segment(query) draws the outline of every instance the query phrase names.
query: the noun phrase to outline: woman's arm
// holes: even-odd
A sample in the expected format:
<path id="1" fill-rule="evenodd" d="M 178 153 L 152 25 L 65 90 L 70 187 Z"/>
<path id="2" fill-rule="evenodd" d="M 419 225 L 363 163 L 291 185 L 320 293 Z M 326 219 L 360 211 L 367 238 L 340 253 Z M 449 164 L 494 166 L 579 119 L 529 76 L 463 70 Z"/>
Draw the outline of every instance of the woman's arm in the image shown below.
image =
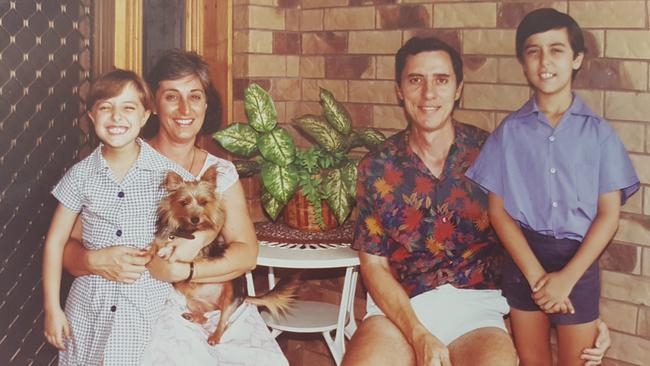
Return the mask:
<path id="1" fill-rule="evenodd" d="M 255 268 L 258 250 L 258 246 L 253 224 L 249 214 L 243 189 L 239 180 L 222 194 L 222 202 L 226 218 L 221 234 L 229 246 L 222 258 L 203 259 L 195 262 L 192 282 L 224 282 L 240 276 L 246 272 Z M 182 281 L 188 278 L 190 271 L 190 264 L 183 262 L 171 263 L 161 258 L 155 256 L 147 266 L 154 277 L 167 282 L 175 282 Z M 216 235 L 213 231 L 194 232 L 195 239 L 204 245 L 210 243 Z"/>
<path id="2" fill-rule="evenodd" d="M 418 319 L 410 303 L 410 299 L 402 287 L 393 276 L 390 271 L 388 258 L 359 252 L 361 274 L 365 285 L 373 299 L 382 311 L 400 330 L 409 344 L 413 347 L 414 354 L 418 365 L 428 365 L 435 360 L 440 360 L 442 366 L 450 366 L 449 350 L 441 341 L 428 331 Z"/>
<path id="3" fill-rule="evenodd" d="M 80 220 L 78 216 L 74 226 L 66 243 L 63 254 L 63 267 L 71 274 L 76 277 L 84 275 L 93 274 L 101 276 L 109 280 L 118 282 L 131 283 L 136 281 L 142 274 L 146 268 L 145 265 L 149 259 L 148 252 L 124 246 L 114 246 L 97 250 L 89 250 L 84 248 L 82 244 Z"/>

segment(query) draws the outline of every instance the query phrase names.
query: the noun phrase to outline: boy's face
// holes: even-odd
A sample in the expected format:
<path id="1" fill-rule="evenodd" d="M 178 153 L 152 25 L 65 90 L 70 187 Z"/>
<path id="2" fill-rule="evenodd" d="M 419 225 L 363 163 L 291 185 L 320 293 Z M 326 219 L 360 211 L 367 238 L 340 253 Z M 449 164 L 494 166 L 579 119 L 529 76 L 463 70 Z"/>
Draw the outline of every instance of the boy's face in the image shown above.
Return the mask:
<path id="1" fill-rule="evenodd" d="M 397 96 L 403 101 L 405 110 L 411 124 L 411 128 L 415 128 L 423 132 L 436 132 L 450 123 L 455 101 L 461 97 L 462 83 L 458 85 L 450 56 L 446 51 L 427 51 L 406 57 L 405 68 L 402 72 L 400 85 L 396 86 Z"/>
<path id="2" fill-rule="evenodd" d="M 89 113 L 89 115 L 94 125 L 96 134 L 101 141 L 107 146 L 117 149 L 132 145 L 149 117 L 150 112 L 145 109 L 140 99 L 140 95 L 132 84 L 128 83 L 118 95 L 114 97 L 97 101 Z"/>
<path id="3" fill-rule="evenodd" d="M 572 73 L 580 68 L 584 56 L 583 52 L 576 55 L 575 56 L 570 44 L 566 28 L 554 29 L 532 35 L 527 38 L 524 44 L 523 60 L 522 65 L 524 73 L 529 82 L 537 92 L 546 95 L 555 95 L 563 93 L 570 93 L 571 89 Z"/>

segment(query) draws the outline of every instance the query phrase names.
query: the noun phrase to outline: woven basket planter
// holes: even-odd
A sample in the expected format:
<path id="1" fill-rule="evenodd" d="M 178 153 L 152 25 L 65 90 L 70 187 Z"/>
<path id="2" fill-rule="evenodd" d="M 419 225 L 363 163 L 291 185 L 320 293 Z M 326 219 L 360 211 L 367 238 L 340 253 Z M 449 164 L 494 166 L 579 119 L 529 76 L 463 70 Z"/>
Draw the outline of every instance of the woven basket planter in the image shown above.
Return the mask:
<path id="1" fill-rule="evenodd" d="M 320 231 L 325 231 L 333 229 L 339 225 L 325 200 L 321 201 L 321 205 L 324 227 L 320 227 L 315 217 L 314 206 L 302 195 L 299 189 L 288 202 L 284 210 L 284 220 L 285 224 L 295 229 L 315 232 Z"/>

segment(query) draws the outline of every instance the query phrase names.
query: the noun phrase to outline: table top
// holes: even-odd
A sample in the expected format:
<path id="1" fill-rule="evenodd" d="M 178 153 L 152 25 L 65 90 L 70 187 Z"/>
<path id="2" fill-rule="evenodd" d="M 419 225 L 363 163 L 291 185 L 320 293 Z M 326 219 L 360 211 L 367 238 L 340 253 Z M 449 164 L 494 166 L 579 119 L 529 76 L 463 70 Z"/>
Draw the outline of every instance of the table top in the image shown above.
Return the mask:
<path id="1" fill-rule="evenodd" d="M 359 264 L 358 252 L 349 248 L 351 240 L 349 228 L 342 228 L 335 232 L 325 233 L 311 233 L 306 236 L 285 227 L 281 224 L 267 223 L 258 223 L 255 230 L 258 234 L 259 250 L 257 265 L 286 268 L 301 268 L 305 269 L 324 268 L 334 268 L 354 266 Z"/>

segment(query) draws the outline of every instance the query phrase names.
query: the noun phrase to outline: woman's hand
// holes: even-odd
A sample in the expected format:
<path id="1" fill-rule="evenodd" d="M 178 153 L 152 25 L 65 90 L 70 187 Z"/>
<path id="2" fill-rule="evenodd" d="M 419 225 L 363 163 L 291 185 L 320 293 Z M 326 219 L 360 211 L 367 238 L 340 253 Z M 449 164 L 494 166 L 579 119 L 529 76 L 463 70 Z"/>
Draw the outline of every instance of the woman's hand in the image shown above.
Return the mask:
<path id="1" fill-rule="evenodd" d="M 86 251 L 85 255 L 87 262 L 87 266 L 91 273 L 115 282 L 132 283 L 139 279 L 146 268 L 145 266 L 151 257 L 150 253 L 147 251 L 124 246 L 113 246 L 98 250 Z"/>
<path id="2" fill-rule="evenodd" d="M 179 262 L 171 263 L 164 259 L 154 255 L 150 262 L 146 266 L 149 270 L 152 276 L 157 279 L 166 282 L 174 283 L 186 280 L 188 278 L 190 271 L 190 264 L 186 262 Z"/>
<path id="3" fill-rule="evenodd" d="M 46 311 L 45 312 L 45 320 L 44 325 L 45 327 L 44 334 L 48 342 L 60 350 L 65 350 L 64 339 L 70 338 L 71 332 L 65 314 L 59 306 L 58 308 Z"/>
<path id="4" fill-rule="evenodd" d="M 171 263 L 180 262 L 192 262 L 205 245 L 203 236 L 193 235 L 190 237 L 178 237 L 170 236 L 170 241 L 164 245 L 164 247 L 157 253 L 159 257 L 168 261 Z"/>

